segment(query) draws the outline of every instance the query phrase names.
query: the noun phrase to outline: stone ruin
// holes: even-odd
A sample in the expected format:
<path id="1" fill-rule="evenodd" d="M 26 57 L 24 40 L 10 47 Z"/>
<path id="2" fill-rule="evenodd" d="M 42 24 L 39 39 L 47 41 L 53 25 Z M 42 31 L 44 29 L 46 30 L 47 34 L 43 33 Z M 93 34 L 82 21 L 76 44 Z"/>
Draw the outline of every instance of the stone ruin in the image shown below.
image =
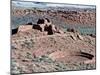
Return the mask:
<path id="1" fill-rule="evenodd" d="M 61 33 L 62 35 L 63 31 L 61 31 L 58 27 L 53 24 L 52 23 L 48 18 L 43 18 L 45 19 L 40 19 L 37 21 L 37 25 L 33 25 L 33 29 L 37 29 L 41 31 L 41 32 L 45 31 L 48 32 L 48 35 L 51 35 L 55 33 Z"/>
<path id="2" fill-rule="evenodd" d="M 51 35 L 55 34 L 56 33 L 63 34 L 64 32 L 59 28 L 55 25 L 53 24 L 52 23 L 48 18 L 41 18 L 43 19 L 38 19 L 37 24 L 32 24 L 31 22 L 25 25 L 21 25 L 17 28 L 12 30 L 12 34 L 16 34 L 18 32 L 23 32 L 27 31 L 31 29 L 35 29 L 41 31 L 42 32 L 46 32 L 46 34 Z M 76 37 L 79 38 L 77 39 L 83 40 L 83 38 L 80 34 L 79 31 L 74 28 L 68 28 L 67 30 L 68 32 L 72 32 L 76 34 L 78 36 L 75 37 L 74 35 L 71 35 L 72 39 L 77 40 Z"/>
<path id="3" fill-rule="evenodd" d="M 55 34 L 56 33 L 63 34 L 64 32 L 59 28 L 55 25 L 53 24 L 52 23 L 48 18 L 41 18 L 43 19 L 38 19 L 37 24 L 35 24 L 29 23 L 25 25 L 21 25 L 18 27 L 14 29 L 12 29 L 12 35 L 15 34 L 19 32 L 23 32 L 27 31 L 31 29 L 35 29 L 41 31 L 42 32 L 46 32 L 46 34 L 51 35 Z M 78 34 L 76 30 L 72 28 L 73 29 L 70 28 L 66 30 L 69 32 L 72 32 L 76 33 L 78 38 L 81 40 L 83 40 L 83 38 L 80 34 L 79 36 L 79 32 Z M 71 35 L 71 37 L 75 40 L 76 40 L 75 36 Z M 30 24 L 31 24 L 31 25 L 30 26 Z"/>
<path id="4" fill-rule="evenodd" d="M 59 28 L 53 24 L 52 23 L 48 18 L 41 18 L 43 19 L 38 19 L 37 24 L 35 24 L 29 23 L 25 25 L 21 25 L 18 27 L 14 29 L 12 29 L 12 35 L 17 33 L 18 32 L 22 32 L 32 29 L 36 29 L 42 31 L 40 32 L 45 32 L 43 31 L 47 32 L 48 35 L 51 35 L 55 33 L 61 33 L 59 34 L 65 33 L 61 30 L 59 29 L 61 28 Z"/>

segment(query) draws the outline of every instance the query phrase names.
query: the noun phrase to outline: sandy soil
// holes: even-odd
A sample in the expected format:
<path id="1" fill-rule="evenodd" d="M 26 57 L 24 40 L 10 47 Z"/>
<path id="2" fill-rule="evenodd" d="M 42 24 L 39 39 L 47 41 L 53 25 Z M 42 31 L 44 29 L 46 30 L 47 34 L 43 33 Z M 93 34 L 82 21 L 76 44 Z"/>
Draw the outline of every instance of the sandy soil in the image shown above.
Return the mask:
<path id="1" fill-rule="evenodd" d="M 31 29 L 29 30 L 24 32 L 20 32 L 16 34 L 11 36 L 12 40 L 11 39 L 12 45 L 11 43 L 12 53 L 12 63 L 11 65 L 12 73 L 28 73 L 45 72 L 50 72 L 61 71 L 78 70 L 94 69 L 96 68 L 95 64 L 95 38 L 87 35 L 88 36 L 79 35 L 84 39 L 80 39 L 78 38 L 76 33 L 71 32 L 67 32 L 63 34 L 60 34 L 56 33 L 52 35 L 47 35 L 46 32 L 41 32 L 37 30 L 33 29 Z M 80 56 L 80 52 L 83 52 L 88 53 L 93 55 L 94 57 L 93 59 L 89 59 L 85 57 Z M 74 38 L 76 39 L 73 39 Z"/>

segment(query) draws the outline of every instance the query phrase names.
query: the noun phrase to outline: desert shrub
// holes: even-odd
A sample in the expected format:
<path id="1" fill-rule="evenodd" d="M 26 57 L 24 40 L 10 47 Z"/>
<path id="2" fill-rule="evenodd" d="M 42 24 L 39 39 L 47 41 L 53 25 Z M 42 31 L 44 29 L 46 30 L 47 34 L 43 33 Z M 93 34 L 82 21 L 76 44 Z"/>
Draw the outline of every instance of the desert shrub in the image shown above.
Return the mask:
<path id="1" fill-rule="evenodd" d="M 45 62 L 52 63 L 54 61 L 47 56 L 43 55 L 44 56 L 37 57 L 33 59 L 33 61 L 38 62 Z"/>
<path id="2" fill-rule="evenodd" d="M 33 48 L 34 47 L 34 43 L 35 42 L 26 40 L 24 41 L 23 41 L 22 45 L 21 43 L 22 48 L 26 48 L 25 47 L 29 49 Z"/>
<path id="3" fill-rule="evenodd" d="M 89 64 L 79 63 L 75 63 L 77 64 L 72 64 L 72 66 L 69 66 L 69 70 L 84 70 L 95 69 L 95 64 Z"/>
<path id="4" fill-rule="evenodd" d="M 66 64 L 61 62 L 57 62 L 56 64 L 56 68 L 60 71 L 68 70 L 67 69 L 67 65 Z"/>
<path id="5" fill-rule="evenodd" d="M 20 72 L 19 66 L 17 62 L 15 61 L 17 60 L 12 59 L 11 62 L 12 60 L 11 67 L 11 73 L 14 74 L 19 74 Z"/>
<path id="6" fill-rule="evenodd" d="M 32 59 L 32 57 L 31 53 L 27 52 L 25 57 L 28 59 Z"/>

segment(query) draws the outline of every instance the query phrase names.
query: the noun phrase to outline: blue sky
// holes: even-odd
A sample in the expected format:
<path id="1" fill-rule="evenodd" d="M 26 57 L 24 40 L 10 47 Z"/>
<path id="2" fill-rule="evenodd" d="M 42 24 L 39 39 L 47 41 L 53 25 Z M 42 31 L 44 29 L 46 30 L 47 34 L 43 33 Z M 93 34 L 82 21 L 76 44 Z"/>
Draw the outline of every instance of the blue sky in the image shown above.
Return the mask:
<path id="1" fill-rule="evenodd" d="M 56 3 L 52 3 L 40 2 L 36 2 L 32 1 L 34 2 L 30 1 L 24 1 L 18 0 L 20 1 L 17 0 L 16 1 L 12 1 L 12 5 L 22 7 L 42 7 L 40 8 L 47 7 L 69 7 L 82 8 L 95 8 L 95 6 L 93 5 L 77 5 L 73 4 L 75 5 L 71 4 L 64 4 Z"/>

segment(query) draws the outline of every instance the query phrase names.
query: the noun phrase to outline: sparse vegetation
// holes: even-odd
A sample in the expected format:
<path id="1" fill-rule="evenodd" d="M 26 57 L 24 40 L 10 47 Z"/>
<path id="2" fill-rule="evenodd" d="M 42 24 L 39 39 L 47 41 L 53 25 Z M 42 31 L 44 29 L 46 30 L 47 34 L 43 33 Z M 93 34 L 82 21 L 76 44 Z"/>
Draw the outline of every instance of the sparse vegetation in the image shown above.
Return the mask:
<path id="1" fill-rule="evenodd" d="M 96 13 L 94 9 L 88 10 L 90 9 L 82 9 L 64 8 L 54 8 L 42 9 L 34 7 L 30 8 L 15 8 L 15 10 L 13 6 L 12 15 L 12 29 L 17 27 L 21 25 L 25 25 L 29 23 L 32 25 L 33 25 L 37 22 L 39 18 L 48 18 L 51 22 L 50 26 L 46 24 L 44 26 L 42 29 L 44 28 L 44 30 L 43 31 L 36 29 L 33 28 L 22 32 L 20 31 L 17 33 L 11 36 L 12 40 L 11 38 L 12 43 L 11 44 L 12 54 L 11 58 L 12 58 L 11 68 L 12 74 L 27 73 L 46 72 L 64 71 L 75 70 L 82 70 L 95 69 L 96 67 L 94 62 L 90 63 L 92 62 L 85 63 L 83 62 L 90 60 L 92 61 L 93 59 L 88 59 L 88 58 L 84 56 L 82 57 L 80 53 L 80 50 L 84 50 L 85 53 L 89 53 L 93 55 L 94 57 L 95 58 L 95 38 L 96 40 L 95 33 L 95 13 Z M 60 32 L 58 28 L 62 28 L 60 29 L 65 33 L 57 33 L 58 30 Z M 49 35 L 46 33 L 50 31 L 54 32 L 50 35 Z M 46 32 L 46 26 L 48 30 Z M 51 25 L 51 30 L 49 29 L 50 27 Z M 96 60 L 94 58 L 94 60 L 95 62 Z M 68 29 L 71 28 L 71 29 L 72 30 Z M 74 29 L 72 29 L 72 28 L 76 28 Z M 81 37 L 82 39 L 79 38 Z"/>

